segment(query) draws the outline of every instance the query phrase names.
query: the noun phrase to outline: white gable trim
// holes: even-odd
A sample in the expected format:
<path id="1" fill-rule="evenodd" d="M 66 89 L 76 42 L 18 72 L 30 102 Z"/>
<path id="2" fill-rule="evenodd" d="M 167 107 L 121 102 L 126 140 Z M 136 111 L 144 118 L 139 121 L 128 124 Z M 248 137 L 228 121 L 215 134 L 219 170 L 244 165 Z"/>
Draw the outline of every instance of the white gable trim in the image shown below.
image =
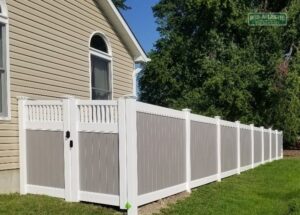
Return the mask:
<path id="1" fill-rule="evenodd" d="M 143 49 L 137 40 L 126 22 L 120 13 L 111 0 L 98 0 L 99 4 L 99 6 L 102 10 L 109 19 L 112 24 L 115 28 L 119 35 L 122 39 L 126 45 L 132 55 L 135 62 L 137 63 L 150 61 Z"/>

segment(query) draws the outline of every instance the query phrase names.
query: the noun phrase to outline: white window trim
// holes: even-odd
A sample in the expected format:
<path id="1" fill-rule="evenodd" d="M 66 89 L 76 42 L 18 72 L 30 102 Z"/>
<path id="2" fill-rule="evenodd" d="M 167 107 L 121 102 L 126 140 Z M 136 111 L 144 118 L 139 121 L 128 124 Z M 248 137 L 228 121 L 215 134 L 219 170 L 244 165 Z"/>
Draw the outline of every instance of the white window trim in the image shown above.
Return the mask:
<path id="1" fill-rule="evenodd" d="M 108 54 L 97 50 L 93 48 L 90 48 L 90 54 L 91 54 L 98 57 L 102 58 L 108 61 L 112 61 L 112 56 Z"/>
<path id="2" fill-rule="evenodd" d="M 7 93 L 6 97 L 7 107 L 7 112 L 6 116 L 0 116 L 0 121 L 6 121 L 11 120 L 11 100 L 10 81 L 10 58 L 9 53 L 10 47 L 9 42 L 10 44 L 9 37 L 9 25 L 8 14 L 5 0 L 0 0 L 0 3 L 2 7 L 2 15 L 0 15 L 0 23 L 5 24 L 5 34 L 6 48 L 5 46 L 6 52 L 6 60 L 5 58 L 6 66 L 6 85 Z"/>
<path id="3" fill-rule="evenodd" d="M 115 99 L 114 98 L 114 92 L 113 69 L 113 60 L 111 47 L 110 42 L 107 38 L 104 33 L 97 31 L 91 34 L 88 45 L 89 49 L 89 69 L 90 79 L 89 83 L 90 91 L 90 100 L 92 100 L 92 76 L 91 57 L 92 55 L 96 56 L 105 60 L 109 61 L 109 76 L 111 95 L 111 100 Z M 91 40 L 94 35 L 100 35 L 104 40 L 107 46 L 108 52 L 108 53 L 103 52 L 98 50 L 91 47 L 90 46 Z"/>

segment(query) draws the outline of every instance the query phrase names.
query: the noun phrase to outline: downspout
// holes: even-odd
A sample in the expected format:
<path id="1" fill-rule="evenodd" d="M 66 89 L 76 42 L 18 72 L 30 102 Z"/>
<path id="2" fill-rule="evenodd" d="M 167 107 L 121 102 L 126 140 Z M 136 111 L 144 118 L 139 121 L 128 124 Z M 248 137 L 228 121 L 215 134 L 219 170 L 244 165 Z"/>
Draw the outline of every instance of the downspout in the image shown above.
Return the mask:
<path id="1" fill-rule="evenodd" d="M 134 68 L 133 74 L 132 75 L 133 85 L 132 90 L 133 88 L 132 95 L 136 97 L 137 98 L 138 96 L 138 94 L 137 89 L 138 91 L 137 82 L 137 77 L 140 72 L 143 71 L 146 65 L 146 63 L 151 61 L 151 59 L 147 57 L 145 58 L 141 57 L 137 57 L 139 58 L 136 58 L 133 66 Z"/>
<path id="2" fill-rule="evenodd" d="M 143 68 L 142 64 L 135 64 L 134 66 L 135 68 L 133 72 L 133 78 L 132 76 L 133 80 L 133 96 L 137 97 L 137 77 L 139 73 L 143 70 Z"/>

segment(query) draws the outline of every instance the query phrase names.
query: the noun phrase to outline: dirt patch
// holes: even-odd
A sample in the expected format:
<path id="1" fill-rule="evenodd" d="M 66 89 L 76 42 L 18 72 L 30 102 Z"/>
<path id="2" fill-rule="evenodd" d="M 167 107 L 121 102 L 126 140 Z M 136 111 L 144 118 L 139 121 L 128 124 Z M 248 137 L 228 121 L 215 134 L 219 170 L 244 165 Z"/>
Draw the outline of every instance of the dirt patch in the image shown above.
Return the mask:
<path id="1" fill-rule="evenodd" d="M 300 150 L 284 150 L 284 156 L 287 157 L 300 157 Z"/>
<path id="2" fill-rule="evenodd" d="M 175 204 L 178 200 L 182 200 L 190 196 L 190 193 L 184 192 L 182 193 L 180 193 L 157 201 L 143 206 L 139 208 L 139 214 L 142 215 L 151 215 L 155 213 L 159 213 L 161 209 L 166 208 L 171 204 Z"/>

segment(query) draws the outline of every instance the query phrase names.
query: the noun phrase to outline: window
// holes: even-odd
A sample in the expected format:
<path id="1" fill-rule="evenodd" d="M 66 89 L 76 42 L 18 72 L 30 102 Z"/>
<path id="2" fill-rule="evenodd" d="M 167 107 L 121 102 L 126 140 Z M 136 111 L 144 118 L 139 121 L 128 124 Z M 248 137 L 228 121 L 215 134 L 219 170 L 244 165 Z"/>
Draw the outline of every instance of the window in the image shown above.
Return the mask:
<path id="1" fill-rule="evenodd" d="M 112 60 L 108 44 L 106 41 L 104 36 L 100 34 L 94 34 L 91 39 L 90 44 L 91 74 L 92 100 L 108 100 L 112 99 L 111 72 L 111 60 Z"/>
<path id="2" fill-rule="evenodd" d="M 9 105 L 8 96 L 8 66 L 7 59 L 8 61 L 7 51 L 8 47 L 7 46 L 7 32 L 8 34 L 7 27 L 8 23 L 7 22 L 7 15 L 6 6 L 4 0 L 0 0 L 0 118 L 8 117 L 8 103 Z"/>
<path id="3" fill-rule="evenodd" d="M 4 84 L 5 76 L 5 67 L 4 63 L 5 59 L 4 48 L 5 44 L 4 43 L 4 25 L 0 24 L 0 87 L 1 91 L 0 96 L 0 113 L 3 113 L 5 108 L 3 107 L 5 102 L 4 103 L 5 89 L 5 82 Z"/>

